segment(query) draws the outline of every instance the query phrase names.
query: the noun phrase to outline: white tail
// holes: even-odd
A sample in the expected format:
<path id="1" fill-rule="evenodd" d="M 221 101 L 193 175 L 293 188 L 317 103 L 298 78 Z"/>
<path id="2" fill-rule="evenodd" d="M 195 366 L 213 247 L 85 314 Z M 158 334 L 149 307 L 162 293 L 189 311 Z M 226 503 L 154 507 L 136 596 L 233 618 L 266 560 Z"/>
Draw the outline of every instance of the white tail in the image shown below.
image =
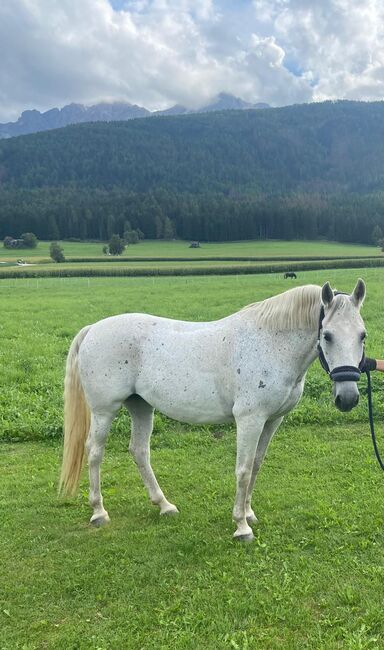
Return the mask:
<path id="1" fill-rule="evenodd" d="M 67 357 L 64 396 L 64 444 L 63 457 L 59 487 L 59 494 L 73 496 L 76 492 L 83 464 L 85 449 L 85 444 L 90 424 L 90 413 L 81 383 L 78 370 L 78 354 L 80 346 L 91 326 L 86 326 L 77 334 L 72 343 Z"/>

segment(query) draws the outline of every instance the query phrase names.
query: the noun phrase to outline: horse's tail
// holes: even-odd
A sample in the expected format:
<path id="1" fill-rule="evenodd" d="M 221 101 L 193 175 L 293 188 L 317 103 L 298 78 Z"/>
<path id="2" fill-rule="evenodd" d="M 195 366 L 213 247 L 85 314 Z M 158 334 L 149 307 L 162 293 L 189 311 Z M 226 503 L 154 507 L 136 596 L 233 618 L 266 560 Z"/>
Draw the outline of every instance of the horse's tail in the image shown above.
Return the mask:
<path id="1" fill-rule="evenodd" d="M 64 442 L 63 457 L 59 487 L 59 494 L 73 496 L 76 492 L 83 464 L 86 438 L 89 430 L 90 420 L 90 412 L 85 397 L 78 370 L 78 354 L 80 346 L 91 326 L 86 326 L 75 337 L 70 347 L 67 359 L 64 389 Z"/>

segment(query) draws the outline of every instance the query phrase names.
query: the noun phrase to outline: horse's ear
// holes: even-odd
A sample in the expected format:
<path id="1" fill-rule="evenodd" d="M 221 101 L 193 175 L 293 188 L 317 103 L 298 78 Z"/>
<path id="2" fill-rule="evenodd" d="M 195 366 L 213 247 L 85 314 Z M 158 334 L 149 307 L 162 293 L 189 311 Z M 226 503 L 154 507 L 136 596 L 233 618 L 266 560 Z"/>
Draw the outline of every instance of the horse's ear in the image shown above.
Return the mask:
<path id="1" fill-rule="evenodd" d="M 330 285 L 327 281 L 322 288 L 322 299 L 323 305 L 329 307 L 331 304 L 333 300 L 334 296 L 334 294 Z"/>
<path id="2" fill-rule="evenodd" d="M 366 286 L 364 282 L 361 278 L 359 278 L 352 294 L 351 297 L 352 302 L 354 303 L 356 307 L 360 308 L 364 300 L 366 293 Z"/>

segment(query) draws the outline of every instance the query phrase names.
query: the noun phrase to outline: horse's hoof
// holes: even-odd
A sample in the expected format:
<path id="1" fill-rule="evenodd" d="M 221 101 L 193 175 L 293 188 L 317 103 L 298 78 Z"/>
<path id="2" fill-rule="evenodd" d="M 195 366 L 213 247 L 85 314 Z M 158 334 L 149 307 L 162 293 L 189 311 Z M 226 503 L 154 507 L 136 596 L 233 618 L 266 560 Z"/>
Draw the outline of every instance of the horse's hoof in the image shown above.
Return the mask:
<path id="1" fill-rule="evenodd" d="M 163 510 L 161 510 L 160 515 L 173 516 L 179 514 L 179 511 L 176 506 L 172 505 L 169 506 L 168 506 Z"/>
<path id="2" fill-rule="evenodd" d="M 244 542 L 251 542 L 254 540 L 254 536 L 253 532 L 249 533 L 236 535 L 236 532 L 233 537 L 235 541 Z"/>
<path id="3" fill-rule="evenodd" d="M 256 524 L 258 523 L 258 519 L 256 515 L 254 513 L 249 515 L 246 518 L 247 522 L 250 526 L 252 524 Z"/>
<path id="4" fill-rule="evenodd" d="M 109 523 L 110 519 L 108 515 L 108 514 L 104 515 L 95 515 L 91 517 L 90 522 L 94 527 L 101 527 Z"/>

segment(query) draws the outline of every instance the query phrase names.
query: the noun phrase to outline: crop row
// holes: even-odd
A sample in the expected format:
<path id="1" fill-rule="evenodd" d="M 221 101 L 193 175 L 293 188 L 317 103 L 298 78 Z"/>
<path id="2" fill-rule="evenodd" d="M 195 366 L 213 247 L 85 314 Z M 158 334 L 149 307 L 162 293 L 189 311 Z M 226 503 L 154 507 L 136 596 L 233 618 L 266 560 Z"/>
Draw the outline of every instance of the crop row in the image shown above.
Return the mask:
<path id="1" fill-rule="evenodd" d="M 110 256 L 100 257 L 66 257 L 66 262 L 77 263 L 77 262 L 90 263 L 107 262 L 111 263 L 122 262 L 209 262 L 275 262 L 284 262 L 324 260 L 329 260 L 372 259 L 372 255 L 366 256 L 335 256 L 314 255 L 310 256 L 273 256 L 212 256 L 198 257 L 194 258 L 188 257 L 129 257 Z"/>
<path id="2" fill-rule="evenodd" d="M 50 269 L 29 267 L 24 268 L 0 269 L 0 278 L 4 279 L 17 278 L 69 277 L 135 277 L 158 276 L 187 276 L 210 275 L 260 274 L 292 271 L 296 272 L 327 269 L 380 267 L 384 266 L 384 258 L 353 258 L 349 259 L 332 259 L 291 262 L 281 262 L 277 264 L 272 264 L 244 266 L 200 266 L 196 268 L 187 266 L 174 268 L 165 266 L 155 267 L 136 267 L 129 266 L 109 269 L 92 267 L 78 269 L 74 268 L 66 268 L 65 264 Z"/>

